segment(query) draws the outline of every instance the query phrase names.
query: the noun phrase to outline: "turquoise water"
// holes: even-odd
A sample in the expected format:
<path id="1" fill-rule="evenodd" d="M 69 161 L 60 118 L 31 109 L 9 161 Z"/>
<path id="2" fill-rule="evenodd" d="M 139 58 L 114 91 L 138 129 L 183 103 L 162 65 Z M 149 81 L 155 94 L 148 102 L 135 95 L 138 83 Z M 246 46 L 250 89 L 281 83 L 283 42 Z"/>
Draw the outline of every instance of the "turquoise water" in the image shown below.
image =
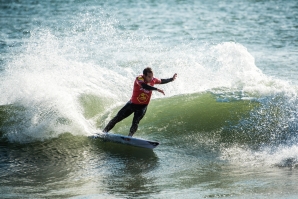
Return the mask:
<path id="1" fill-rule="evenodd" d="M 94 0 L 78 1 L 0 1 L 0 190 L 1 198 L 296 198 L 298 194 L 297 184 L 298 152 L 297 100 L 298 54 L 298 1 L 98 1 Z M 130 98 L 134 79 L 146 66 L 151 66 L 156 77 L 167 78 L 178 72 L 177 80 L 169 84 L 157 86 L 166 92 L 166 96 L 154 92 L 153 98 L 135 136 L 161 142 L 154 151 L 92 139 L 88 136 L 98 133 L 116 113 Z M 127 135 L 133 118 L 129 117 L 115 127 L 112 132 Z"/>

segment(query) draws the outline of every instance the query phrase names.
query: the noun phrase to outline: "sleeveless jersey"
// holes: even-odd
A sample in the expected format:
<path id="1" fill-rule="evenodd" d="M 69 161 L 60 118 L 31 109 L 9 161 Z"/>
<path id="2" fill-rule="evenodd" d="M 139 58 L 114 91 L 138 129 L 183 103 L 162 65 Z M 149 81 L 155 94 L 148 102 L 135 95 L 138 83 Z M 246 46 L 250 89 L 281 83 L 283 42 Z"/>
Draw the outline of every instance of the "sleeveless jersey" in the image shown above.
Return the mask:
<path id="1" fill-rule="evenodd" d="M 140 75 L 135 79 L 134 84 L 133 91 L 131 99 L 131 102 L 134 104 L 145 104 L 143 105 L 149 104 L 151 98 L 152 92 L 152 90 L 147 90 L 143 88 L 142 89 L 142 84 L 144 83 L 148 85 L 153 87 L 155 83 L 156 84 L 160 84 L 161 82 L 161 80 L 154 77 L 152 79 L 150 82 L 145 82 L 143 75 Z"/>

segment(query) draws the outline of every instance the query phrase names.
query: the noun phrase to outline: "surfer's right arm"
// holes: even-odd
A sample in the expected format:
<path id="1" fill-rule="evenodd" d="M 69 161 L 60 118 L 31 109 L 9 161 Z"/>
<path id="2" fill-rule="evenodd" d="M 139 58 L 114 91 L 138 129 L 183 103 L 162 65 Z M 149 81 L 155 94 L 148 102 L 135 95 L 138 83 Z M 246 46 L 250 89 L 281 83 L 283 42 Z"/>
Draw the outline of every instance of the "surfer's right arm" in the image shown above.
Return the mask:
<path id="1" fill-rule="evenodd" d="M 136 83 L 142 88 L 146 90 L 150 90 L 148 91 L 155 90 L 159 90 L 157 88 L 149 85 L 145 83 L 144 79 L 142 77 L 138 77 L 136 80 Z"/>
<path id="2" fill-rule="evenodd" d="M 153 87 L 149 85 L 145 84 L 147 83 L 142 83 L 141 86 L 143 89 L 150 90 L 155 90 L 165 95 L 164 91 L 155 87 Z"/>

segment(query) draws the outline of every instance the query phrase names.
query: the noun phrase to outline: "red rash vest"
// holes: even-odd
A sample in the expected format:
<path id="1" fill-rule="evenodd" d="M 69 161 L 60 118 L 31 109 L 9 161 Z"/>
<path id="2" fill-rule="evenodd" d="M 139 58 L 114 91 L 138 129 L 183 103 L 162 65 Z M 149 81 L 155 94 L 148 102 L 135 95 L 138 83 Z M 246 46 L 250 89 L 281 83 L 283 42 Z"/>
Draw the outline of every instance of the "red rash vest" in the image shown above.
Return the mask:
<path id="1" fill-rule="evenodd" d="M 149 104 L 152 93 L 152 90 L 147 90 L 141 87 L 143 86 L 140 86 L 144 83 L 148 85 L 153 87 L 155 83 L 156 84 L 160 84 L 161 82 L 161 80 L 154 77 L 152 79 L 150 82 L 145 82 L 143 75 L 139 75 L 135 80 L 134 83 L 133 91 L 131 99 L 131 102 L 134 104 L 142 104 L 144 105 Z"/>

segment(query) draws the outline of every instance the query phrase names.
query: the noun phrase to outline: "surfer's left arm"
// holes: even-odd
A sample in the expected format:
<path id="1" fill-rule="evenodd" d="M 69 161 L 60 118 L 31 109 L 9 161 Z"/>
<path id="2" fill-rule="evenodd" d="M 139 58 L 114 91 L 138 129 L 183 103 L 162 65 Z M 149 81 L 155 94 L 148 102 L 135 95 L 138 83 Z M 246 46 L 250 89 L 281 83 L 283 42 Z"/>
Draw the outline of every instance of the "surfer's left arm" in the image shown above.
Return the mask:
<path id="1" fill-rule="evenodd" d="M 165 79 L 161 79 L 161 80 L 160 84 L 164 84 L 174 81 L 177 77 L 177 73 L 175 73 L 172 78 Z"/>

